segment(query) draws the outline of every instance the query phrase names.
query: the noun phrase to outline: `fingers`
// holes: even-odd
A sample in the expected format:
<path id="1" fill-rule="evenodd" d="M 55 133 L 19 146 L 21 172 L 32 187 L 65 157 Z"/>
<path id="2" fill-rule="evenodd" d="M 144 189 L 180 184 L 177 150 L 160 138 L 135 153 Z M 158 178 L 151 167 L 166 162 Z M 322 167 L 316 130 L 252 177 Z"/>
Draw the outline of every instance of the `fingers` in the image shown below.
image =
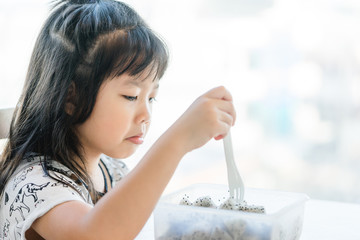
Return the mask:
<path id="1" fill-rule="evenodd" d="M 221 126 L 221 130 L 222 128 L 221 134 L 220 134 L 213 138 L 216 140 L 220 140 L 224 138 L 227 134 L 231 127 L 233 123 L 233 117 L 229 114 L 225 112 L 223 112 L 219 118 L 220 123 L 219 123 Z"/>
<path id="2" fill-rule="evenodd" d="M 225 112 L 222 112 L 222 113 L 219 118 L 219 122 L 220 121 L 225 124 L 229 126 L 229 129 L 232 125 L 233 127 L 234 118 L 229 114 Z"/>
<path id="3" fill-rule="evenodd" d="M 221 86 L 210 90 L 195 100 L 179 119 L 171 126 L 172 132 L 176 132 L 177 139 L 183 142 L 183 147 L 186 151 L 190 151 L 204 145 L 207 142 L 212 138 L 219 140 L 226 136 L 230 128 L 234 125 L 236 117 L 236 112 L 232 101 L 232 97 L 229 91 L 225 88 Z"/>
<path id="4" fill-rule="evenodd" d="M 217 102 L 218 109 L 223 112 L 223 113 L 227 115 L 227 119 L 231 119 L 231 121 L 226 121 L 229 125 L 233 126 L 235 124 L 236 116 L 236 112 L 233 104 L 231 103 L 233 102 L 222 100 L 216 100 Z"/>
<path id="5" fill-rule="evenodd" d="M 219 115 L 218 119 L 220 123 L 222 130 L 223 128 L 222 133 L 213 138 L 216 140 L 220 140 L 224 138 L 227 134 L 231 126 L 235 125 L 236 116 L 236 112 L 234 106 L 232 102 L 233 99 L 231 94 L 225 87 L 221 86 L 212 89 L 205 94 L 206 97 L 211 98 L 216 101 L 216 105 L 219 111 L 218 115 Z"/>
<path id="6" fill-rule="evenodd" d="M 236 112 L 232 101 L 232 97 L 229 91 L 225 90 L 227 89 L 221 86 L 216 88 L 212 89 L 206 93 L 203 97 L 207 98 L 216 108 L 226 113 L 232 117 L 232 121 L 229 123 L 232 127 L 235 123 L 236 117 Z"/>
<path id="7" fill-rule="evenodd" d="M 216 99 L 221 99 L 227 101 L 232 101 L 232 96 L 228 90 L 223 86 L 219 86 L 219 87 L 214 88 L 208 91 L 205 95 L 208 97 Z"/>
<path id="8" fill-rule="evenodd" d="M 222 135 L 220 135 L 216 137 L 213 138 L 216 140 L 220 140 L 224 138 L 226 136 Z"/>

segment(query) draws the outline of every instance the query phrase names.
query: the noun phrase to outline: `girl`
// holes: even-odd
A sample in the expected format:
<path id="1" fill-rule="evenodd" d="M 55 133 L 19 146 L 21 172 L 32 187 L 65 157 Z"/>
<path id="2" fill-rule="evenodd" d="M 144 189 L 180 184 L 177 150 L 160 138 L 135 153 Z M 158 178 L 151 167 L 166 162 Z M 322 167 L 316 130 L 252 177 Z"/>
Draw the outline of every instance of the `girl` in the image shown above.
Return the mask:
<path id="1" fill-rule="evenodd" d="M 159 81 L 167 67 L 168 55 L 166 47 L 160 39 L 128 5 L 112 0 L 63 0 L 57 2 L 51 14 L 42 29 L 36 43 L 27 74 L 24 89 L 14 114 L 8 141 L 2 156 L 0 168 L 0 186 L 1 200 L 0 217 L 0 239 L 134 239 L 146 222 L 181 159 L 186 153 L 203 145 L 212 138 L 219 139 L 226 135 L 236 119 L 231 96 L 224 87 L 217 87 L 199 97 L 188 109 L 154 144 L 135 168 L 128 175 L 126 166 L 119 159 L 129 157 L 143 141 L 150 124 L 152 103 L 158 93 Z"/>

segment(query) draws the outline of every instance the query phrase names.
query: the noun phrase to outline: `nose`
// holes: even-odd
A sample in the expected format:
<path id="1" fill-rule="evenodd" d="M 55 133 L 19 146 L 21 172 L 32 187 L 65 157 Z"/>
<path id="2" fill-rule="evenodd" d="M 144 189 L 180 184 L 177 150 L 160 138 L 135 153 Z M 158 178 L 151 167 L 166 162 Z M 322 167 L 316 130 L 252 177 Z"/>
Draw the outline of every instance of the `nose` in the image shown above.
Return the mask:
<path id="1" fill-rule="evenodd" d="M 143 105 L 142 103 L 137 114 L 135 122 L 138 124 L 149 124 L 151 119 L 152 109 L 150 105 L 151 104 L 145 103 Z"/>

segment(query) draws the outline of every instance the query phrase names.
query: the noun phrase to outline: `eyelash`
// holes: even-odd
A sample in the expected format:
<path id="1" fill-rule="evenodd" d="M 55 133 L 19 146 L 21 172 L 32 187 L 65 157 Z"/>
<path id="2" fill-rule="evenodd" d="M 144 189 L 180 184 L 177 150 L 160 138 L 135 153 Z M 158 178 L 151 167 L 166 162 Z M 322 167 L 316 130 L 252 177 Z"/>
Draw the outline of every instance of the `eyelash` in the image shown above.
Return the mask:
<path id="1" fill-rule="evenodd" d="M 134 101 L 137 100 L 137 96 L 131 96 L 123 95 L 124 98 L 130 101 Z"/>
<path id="2" fill-rule="evenodd" d="M 130 101 L 136 101 L 138 97 L 136 96 L 131 96 L 123 95 L 124 98 Z M 155 97 L 151 97 L 150 99 L 149 97 L 149 102 L 151 103 L 157 100 L 156 99 Z"/>

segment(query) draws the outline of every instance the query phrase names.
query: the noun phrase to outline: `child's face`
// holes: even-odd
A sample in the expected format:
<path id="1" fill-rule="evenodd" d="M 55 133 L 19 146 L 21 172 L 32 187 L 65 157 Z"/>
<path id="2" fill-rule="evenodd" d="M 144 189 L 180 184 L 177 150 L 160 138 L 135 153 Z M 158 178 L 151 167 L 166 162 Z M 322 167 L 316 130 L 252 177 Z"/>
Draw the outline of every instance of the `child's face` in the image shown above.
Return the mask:
<path id="1" fill-rule="evenodd" d="M 154 75 L 145 73 L 141 76 L 136 78 L 125 74 L 113 79 L 109 79 L 104 81 L 99 90 L 93 111 L 88 119 L 77 127 L 80 140 L 84 148 L 86 158 L 97 157 L 103 153 L 114 158 L 125 158 L 133 154 L 138 146 L 142 143 L 148 129 L 152 112 L 152 102 L 157 94 L 158 84 L 158 80 L 153 81 Z"/>

